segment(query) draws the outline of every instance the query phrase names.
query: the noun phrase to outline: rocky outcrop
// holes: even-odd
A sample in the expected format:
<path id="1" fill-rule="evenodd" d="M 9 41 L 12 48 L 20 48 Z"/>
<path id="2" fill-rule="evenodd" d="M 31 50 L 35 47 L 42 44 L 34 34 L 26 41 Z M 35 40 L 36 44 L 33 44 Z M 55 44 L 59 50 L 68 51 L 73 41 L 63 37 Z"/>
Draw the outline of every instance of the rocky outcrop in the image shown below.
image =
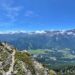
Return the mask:
<path id="1" fill-rule="evenodd" d="M 49 72 L 49 70 L 48 69 L 43 67 L 42 64 L 37 62 L 38 61 L 32 60 L 32 59 L 29 53 L 25 52 L 20 52 L 13 47 L 9 45 L 6 43 L 0 43 L 0 75 L 50 75 Z"/>

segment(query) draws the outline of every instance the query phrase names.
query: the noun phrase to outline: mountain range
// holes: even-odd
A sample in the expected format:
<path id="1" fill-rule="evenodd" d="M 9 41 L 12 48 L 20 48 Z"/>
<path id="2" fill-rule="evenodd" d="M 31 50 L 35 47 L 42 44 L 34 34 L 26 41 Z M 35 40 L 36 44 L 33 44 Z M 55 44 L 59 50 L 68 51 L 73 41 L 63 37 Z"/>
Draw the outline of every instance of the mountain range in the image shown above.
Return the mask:
<path id="1" fill-rule="evenodd" d="M 4 41 L 14 45 L 16 47 L 20 50 L 22 50 L 27 49 L 25 50 L 32 49 L 53 49 L 51 48 L 58 49 L 62 49 L 66 48 L 75 49 L 75 29 L 71 29 L 73 30 L 58 31 L 42 31 L 28 32 L 22 32 L 8 33 L 3 34 L 5 33 L 2 34 L 1 32 L 0 37 L 0 41 L 3 42 L 4 42 Z"/>

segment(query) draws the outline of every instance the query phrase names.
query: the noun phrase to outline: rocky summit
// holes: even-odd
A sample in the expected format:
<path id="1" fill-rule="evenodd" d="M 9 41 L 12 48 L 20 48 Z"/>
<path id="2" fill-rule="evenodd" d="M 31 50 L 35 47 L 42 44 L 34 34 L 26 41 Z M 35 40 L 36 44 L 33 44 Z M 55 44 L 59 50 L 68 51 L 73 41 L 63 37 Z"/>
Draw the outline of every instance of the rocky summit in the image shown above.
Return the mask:
<path id="1" fill-rule="evenodd" d="M 0 43 L 0 75 L 51 75 L 49 73 L 51 72 L 46 68 L 43 67 L 41 63 L 39 63 L 33 59 L 29 53 L 25 52 L 19 51 L 15 48 L 14 47 L 9 45 L 10 44 L 4 43 Z"/>

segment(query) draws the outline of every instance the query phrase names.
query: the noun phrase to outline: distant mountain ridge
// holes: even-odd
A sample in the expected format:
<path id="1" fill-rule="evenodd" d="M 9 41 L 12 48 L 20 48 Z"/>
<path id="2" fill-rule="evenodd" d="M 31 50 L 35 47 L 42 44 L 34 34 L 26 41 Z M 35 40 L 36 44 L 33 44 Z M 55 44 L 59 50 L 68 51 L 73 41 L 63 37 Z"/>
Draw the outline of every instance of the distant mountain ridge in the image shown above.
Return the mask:
<path id="1" fill-rule="evenodd" d="M 52 48 L 57 49 L 68 48 L 75 49 L 75 29 L 71 29 L 73 30 L 59 31 L 42 31 L 28 32 L 23 32 L 15 33 L 17 32 L 14 33 L 0 34 L 0 41 L 4 41 L 8 42 L 12 44 L 16 47 L 21 50 L 25 49 L 29 50 L 27 49 L 51 49 Z"/>

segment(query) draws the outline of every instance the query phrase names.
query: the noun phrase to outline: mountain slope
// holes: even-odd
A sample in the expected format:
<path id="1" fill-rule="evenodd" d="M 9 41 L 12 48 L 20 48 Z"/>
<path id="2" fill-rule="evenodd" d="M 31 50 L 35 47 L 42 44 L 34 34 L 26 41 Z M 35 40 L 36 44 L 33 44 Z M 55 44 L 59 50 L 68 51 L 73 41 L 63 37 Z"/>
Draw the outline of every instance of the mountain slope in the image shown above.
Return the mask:
<path id="1" fill-rule="evenodd" d="M 33 59 L 31 58 L 30 54 L 26 52 L 22 52 L 18 51 L 13 47 L 9 45 L 6 43 L 0 43 L 0 75 L 50 75 L 49 72 L 49 70 L 48 69 L 43 67 L 41 63 L 39 63 Z"/>

